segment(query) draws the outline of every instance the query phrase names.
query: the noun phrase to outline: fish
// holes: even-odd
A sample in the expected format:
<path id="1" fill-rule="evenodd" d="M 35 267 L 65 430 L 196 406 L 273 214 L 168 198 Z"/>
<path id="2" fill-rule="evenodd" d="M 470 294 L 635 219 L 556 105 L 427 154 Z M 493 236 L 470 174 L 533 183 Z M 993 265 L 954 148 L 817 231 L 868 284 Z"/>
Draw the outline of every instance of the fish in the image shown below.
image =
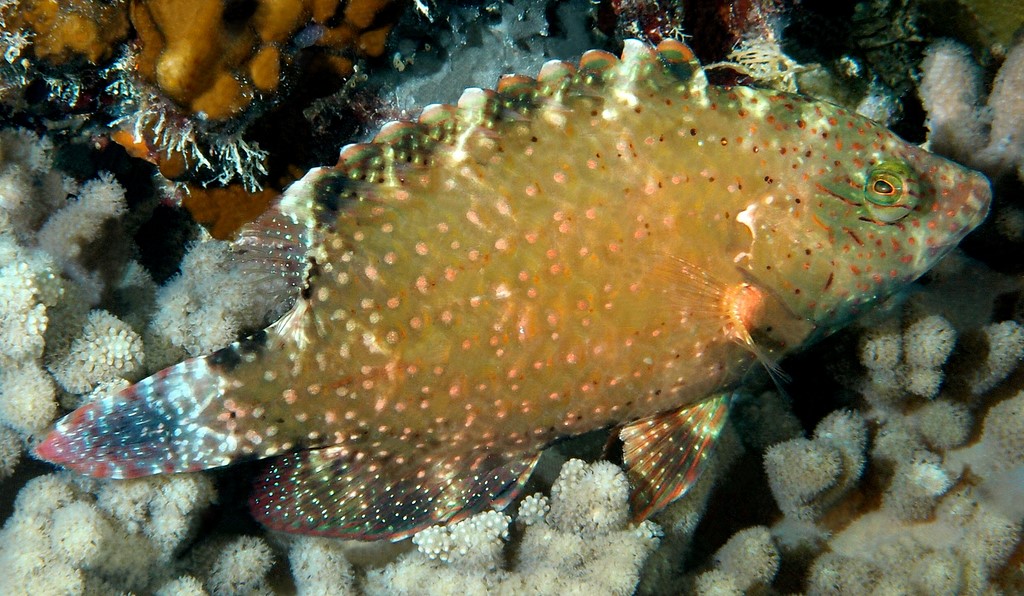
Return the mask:
<path id="1" fill-rule="evenodd" d="M 287 312 L 268 328 L 211 354 L 173 365 L 117 393 L 97 399 L 64 416 L 34 450 L 36 457 L 89 476 L 114 479 L 205 470 L 248 460 L 264 460 L 249 503 L 253 516 L 271 530 L 363 540 L 393 540 L 514 501 L 545 448 L 564 438 L 607 427 L 619 434 L 635 520 L 646 519 L 686 492 L 707 465 L 734 392 L 762 365 L 777 374 L 784 356 L 822 339 L 921 276 L 986 218 L 992 194 L 986 177 L 903 140 L 888 129 L 847 109 L 807 97 L 753 86 L 711 86 L 691 49 L 672 39 L 653 47 L 632 39 L 618 56 L 593 49 L 575 64 L 548 61 L 535 78 L 507 74 L 493 90 L 467 89 L 455 105 L 428 105 L 417 120 L 388 123 L 371 141 L 344 146 L 336 166 L 313 168 L 240 232 L 231 249 L 245 280 L 281 303 Z"/>

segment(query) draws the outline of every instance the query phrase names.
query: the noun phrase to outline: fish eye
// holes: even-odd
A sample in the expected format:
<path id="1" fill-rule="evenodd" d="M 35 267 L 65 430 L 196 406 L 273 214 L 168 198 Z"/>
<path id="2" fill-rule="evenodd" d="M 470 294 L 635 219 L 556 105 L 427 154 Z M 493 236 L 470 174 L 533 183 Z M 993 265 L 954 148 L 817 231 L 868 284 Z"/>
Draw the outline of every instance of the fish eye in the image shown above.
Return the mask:
<path id="1" fill-rule="evenodd" d="M 879 178 L 873 183 L 872 190 L 875 194 L 885 196 L 891 196 L 897 193 L 896 187 L 890 182 L 882 178 Z"/>
<path id="2" fill-rule="evenodd" d="M 881 223 L 892 223 L 901 219 L 910 213 L 916 205 L 916 198 L 910 193 L 911 171 L 903 162 L 893 161 L 884 161 L 871 168 L 868 172 L 863 191 L 866 206 L 872 218 Z"/>

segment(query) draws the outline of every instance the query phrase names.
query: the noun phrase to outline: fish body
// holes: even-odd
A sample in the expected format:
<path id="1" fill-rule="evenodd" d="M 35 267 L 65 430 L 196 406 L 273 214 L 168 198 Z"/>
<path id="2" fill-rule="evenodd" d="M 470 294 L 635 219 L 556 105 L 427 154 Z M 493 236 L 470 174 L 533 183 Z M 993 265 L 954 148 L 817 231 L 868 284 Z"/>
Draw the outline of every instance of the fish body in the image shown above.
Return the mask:
<path id="1" fill-rule="evenodd" d="M 255 517 L 277 530 L 366 539 L 397 538 L 513 499 L 543 448 L 560 438 L 620 424 L 638 519 L 662 507 L 693 483 L 721 425 L 729 393 L 759 360 L 771 367 L 780 357 L 841 327 L 863 310 L 921 275 L 986 216 L 991 193 L 984 177 L 907 143 L 879 125 L 831 104 L 771 90 L 710 86 L 689 49 L 666 41 L 655 50 L 630 41 L 620 59 L 603 52 L 586 53 L 578 66 L 548 63 L 537 78 L 505 77 L 496 91 L 468 90 L 456 106 L 429 106 L 418 121 L 388 124 L 372 143 L 347 146 L 336 167 L 313 169 L 235 241 L 239 261 L 267 277 L 266 289 L 294 302 L 289 312 L 268 329 L 209 356 L 188 360 L 67 415 L 37 449 L 38 456 L 90 475 L 117 478 L 205 469 L 246 459 L 269 458 L 252 502 Z"/>

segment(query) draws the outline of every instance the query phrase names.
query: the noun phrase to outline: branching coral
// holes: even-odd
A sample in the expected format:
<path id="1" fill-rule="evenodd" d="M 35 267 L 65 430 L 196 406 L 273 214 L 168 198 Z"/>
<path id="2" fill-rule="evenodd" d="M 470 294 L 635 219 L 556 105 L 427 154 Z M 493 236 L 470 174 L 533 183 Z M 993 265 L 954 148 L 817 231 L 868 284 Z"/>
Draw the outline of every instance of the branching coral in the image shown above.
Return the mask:
<path id="1" fill-rule="evenodd" d="M 942 368 L 953 349 L 956 341 L 956 331 L 949 321 L 940 316 L 929 316 L 913 321 L 901 332 L 897 327 L 899 321 L 894 321 L 886 326 L 881 326 L 865 334 L 862 340 L 861 362 L 870 372 L 872 385 L 879 393 L 890 394 L 904 389 L 916 395 L 929 398 L 937 396 L 943 380 Z"/>
<path id="2" fill-rule="evenodd" d="M 51 370 L 59 384 L 69 392 L 80 393 L 89 391 L 100 383 L 116 379 L 137 380 L 143 360 L 142 341 L 138 334 L 127 325 L 106 311 L 94 310 L 89 315 L 81 335 L 74 340 L 69 350 L 51 365 Z"/>
<path id="3" fill-rule="evenodd" d="M 144 590 L 171 572 L 172 558 L 197 528 L 198 516 L 215 496 L 209 479 L 199 476 L 182 476 L 147 479 L 98 487 L 65 474 L 50 474 L 33 479 L 19 494 L 14 513 L 0 531 L 0 566 L 6 571 L 0 578 L 0 589 L 6 594 L 65 594 L 110 592 L 118 585 L 121 589 Z"/>
<path id="4" fill-rule="evenodd" d="M 630 523 L 627 500 L 629 488 L 623 472 L 612 464 L 601 462 L 589 465 L 579 460 L 571 460 L 565 463 L 551 491 L 551 497 L 530 496 L 521 503 L 519 516 L 523 533 L 515 561 L 509 568 L 504 561 L 504 543 L 508 538 L 510 517 L 497 512 L 486 512 L 452 525 L 420 532 L 413 540 L 419 550 L 406 554 L 385 569 L 368 573 L 366 591 L 370 594 L 476 593 L 493 592 L 552 594 L 573 593 L 628 594 L 634 590 L 643 561 L 658 544 L 659 529 L 649 521 L 633 527 Z"/>
<path id="5" fill-rule="evenodd" d="M 781 561 L 781 557 L 774 543 L 768 528 L 762 526 L 748 528 L 735 534 L 715 555 L 715 568 L 696 577 L 696 588 L 697 594 L 733 594 L 748 593 L 753 590 L 766 587 L 774 579 Z"/>
<path id="6" fill-rule="evenodd" d="M 824 508 L 835 503 L 859 480 L 864 464 L 864 448 L 866 440 L 866 428 L 862 418 L 853 412 L 836 412 L 820 423 L 812 440 L 799 438 L 777 444 L 765 451 L 765 467 L 774 497 L 785 514 L 801 520 L 813 519 Z"/>
<path id="7" fill-rule="evenodd" d="M 231 262 L 229 244 L 208 239 L 193 244 L 183 259 L 180 273 L 158 290 L 156 299 L 159 305 L 146 331 L 147 345 L 155 348 L 157 360 L 164 365 L 170 365 L 185 355 L 194 356 L 208 353 L 225 346 L 236 339 L 244 329 L 256 330 L 265 322 L 268 312 L 278 305 L 269 303 L 259 294 L 257 280 L 247 280 L 254 283 L 243 283 L 246 279 Z"/>
<path id="8" fill-rule="evenodd" d="M 114 316 L 97 310 L 87 322 L 87 313 L 115 283 L 111 283 L 126 266 L 128 260 L 109 259 L 96 263 L 88 258 L 99 243 L 113 239 L 109 223 L 123 215 L 125 208 L 123 189 L 107 174 L 78 187 L 72 180 L 51 167 L 51 146 L 25 131 L 0 130 L 0 262 L 0 338 L 4 346 L 0 353 L 0 422 L 27 437 L 43 429 L 56 412 L 57 385 L 44 368 L 50 365 L 61 371 L 58 381 L 70 383 L 71 391 L 86 391 L 100 381 L 110 381 L 119 374 L 133 376 L 142 357 L 137 335 Z M 90 350 L 95 347 L 103 348 L 94 354 Z"/>
<path id="9" fill-rule="evenodd" d="M 265 583 L 267 574 L 273 562 L 273 553 L 269 546 L 262 538 L 243 536 L 233 540 L 222 549 L 213 564 L 208 583 L 211 593 L 226 596 L 236 595 L 240 596 L 268 591 Z"/>
<path id="10" fill-rule="evenodd" d="M 954 41 L 944 40 L 932 44 L 922 65 L 923 75 L 919 91 L 928 115 L 931 145 L 934 150 L 949 154 L 994 176 L 1001 176 L 1015 171 L 1024 181 L 1024 127 L 1020 115 L 1024 110 L 1024 44 L 1019 43 L 1008 52 L 987 99 L 987 105 L 982 104 L 979 68 L 966 47 Z"/>
<path id="11" fill-rule="evenodd" d="M 975 308 L 971 317 L 959 305 L 976 291 L 940 274 L 930 287 L 905 304 L 903 318 L 914 321 L 901 330 L 898 318 L 873 325 L 863 334 L 861 357 L 868 375 L 861 389 L 866 408 L 865 416 L 872 431 L 869 451 L 864 450 L 865 442 L 847 442 L 852 452 L 873 461 L 867 476 L 843 482 L 841 478 L 840 449 L 829 449 L 819 441 L 844 435 L 834 430 L 835 413 L 819 423 L 813 442 L 799 439 L 775 446 L 766 452 L 766 469 L 775 499 L 786 518 L 771 528 L 784 556 L 809 562 L 808 590 L 823 593 L 856 593 L 897 590 L 936 593 L 981 592 L 1005 580 L 1003 565 L 1020 539 L 1024 510 L 1017 506 L 1024 494 L 1018 479 L 1022 463 L 1021 396 L 1001 401 L 992 394 L 1021 360 L 1018 322 L 991 323 L 991 309 Z M 1010 279 L 990 273 L 984 276 L 990 302 L 1003 289 L 1016 286 Z M 975 443 L 965 446 L 982 416 L 974 414 L 992 400 L 997 402 L 984 413 L 983 431 Z M 915 374 L 948 376 L 942 386 L 911 380 Z M 864 502 L 864 494 L 873 486 L 883 486 L 878 504 Z M 850 518 L 845 507 L 858 507 L 860 514 Z M 836 526 L 831 515 L 842 510 L 841 525 Z"/>
<path id="12" fill-rule="evenodd" d="M 353 593 L 355 589 L 354 571 L 346 556 L 339 541 L 312 537 L 298 537 L 292 545 L 288 555 L 291 573 L 296 585 L 297 593 L 301 596 L 342 596 Z"/>

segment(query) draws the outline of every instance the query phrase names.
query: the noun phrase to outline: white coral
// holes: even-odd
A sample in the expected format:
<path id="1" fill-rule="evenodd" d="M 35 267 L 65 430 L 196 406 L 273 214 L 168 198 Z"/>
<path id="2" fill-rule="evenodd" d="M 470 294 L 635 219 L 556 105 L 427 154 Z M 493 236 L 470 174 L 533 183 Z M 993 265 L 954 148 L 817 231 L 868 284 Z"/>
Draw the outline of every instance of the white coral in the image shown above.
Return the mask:
<path id="1" fill-rule="evenodd" d="M 927 49 L 921 68 L 923 76 L 918 90 L 928 115 L 926 123 L 930 131 L 929 140 L 932 149 L 959 158 L 969 157 L 984 147 L 986 140 L 986 114 L 980 109 L 981 93 L 981 74 L 971 58 L 970 52 L 965 46 L 950 40 L 940 40 Z"/>
<path id="2" fill-rule="evenodd" d="M 931 315 L 914 320 L 901 331 L 893 324 L 887 324 L 866 332 L 862 340 L 860 359 L 865 368 L 869 371 L 871 390 L 882 397 L 892 398 L 901 390 L 927 398 L 933 398 L 938 395 L 944 379 L 943 367 L 956 345 L 957 333 L 951 322 L 939 315 Z"/>
<path id="3" fill-rule="evenodd" d="M 344 596 L 355 592 L 355 583 L 354 570 L 346 557 L 339 541 L 309 536 L 300 536 L 294 540 L 288 554 L 292 576 L 299 596 Z"/>
<path id="4" fill-rule="evenodd" d="M 458 565 L 471 567 L 496 568 L 500 565 L 501 553 L 504 542 L 508 537 L 508 528 L 511 518 L 497 511 L 481 513 L 451 525 L 429 528 L 415 535 L 412 540 L 422 554 L 431 559 L 437 559 Z"/>
<path id="5" fill-rule="evenodd" d="M 813 440 L 799 438 L 774 445 L 765 452 L 764 462 L 770 488 L 780 509 L 787 515 L 799 520 L 810 521 L 845 494 L 859 479 L 865 463 L 866 426 L 863 418 L 858 414 L 848 411 L 836 411 L 818 423 Z"/>
<path id="6" fill-rule="evenodd" d="M 245 280 L 232 261 L 228 243 L 208 239 L 192 244 L 181 264 L 181 273 L 158 290 L 157 297 L 158 309 L 147 331 L 148 343 L 165 341 L 189 356 L 203 355 L 225 346 L 237 339 L 243 328 L 259 328 L 264 322 L 267 304 L 259 295 L 259 288 Z"/>
<path id="7" fill-rule="evenodd" d="M 365 588 L 368 594 L 444 594 L 456 592 L 562 594 L 566 593 L 631 594 L 635 589 L 644 560 L 658 544 L 660 532 L 656 525 L 647 521 L 633 528 L 628 522 L 628 486 L 624 474 L 618 467 L 606 462 L 587 464 L 578 460 L 570 460 L 564 464 L 549 501 L 542 497 L 527 498 L 521 511 L 526 513 L 523 536 L 512 568 L 506 568 L 501 547 L 507 537 L 508 517 L 496 512 L 485 512 L 448 527 L 434 528 L 419 533 L 413 539 L 418 548 L 384 569 L 368 572 Z"/>
<path id="8" fill-rule="evenodd" d="M 40 432 L 51 422 L 57 412 L 56 388 L 49 375 L 33 361 L 0 369 L 0 419 L 6 424 L 24 435 L 32 435 Z"/>
<path id="9" fill-rule="evenodd" d="M 196 474 L 184 475 L 156 476 L 103 484 L 97 490 L 97 505 L 124 526 L 128 532 L 145 534 L 162 558 L 169 559 L 196 530 L 197 517 L 217 497 L 212 482 L 207 476 Z"/>
<path id="10" fill-rule="evenodd" d="M 3 347 L 0 359 L 17 360 L 41 357 L 44 345 L 44 336 L 48 322 L 46 306 L 40 299 L 41 291 L 36 280 L 41 272 L 32 268 L 26 261 L 12 263 L 0 269 L 0 343 Z"/>
<path id="11" fill-rule="evenodd" d="M 977 396 L 993 388 L 1005 379 L 1019 364 L 1024 357 L 1024 326 L 1014 321 L 1005 321 L 986 326 L 983 331 L 988 344 L 988 354 L 982 365 L 972 376 L 969 380 L 972 392 Z"/>
<path id="12" fill-rule="evenodd" d="M 73 341 L 67 353 L 51 366 L 51 370 L 59 383 L 69 392 L 80 393 L 89 391 L 99 384 L 120 378 L 134 380 L 144 361 L 141 338 L 134 330 L 107 311 L 93 310 L 89 315 L 80 335 Z"/>
<path id="13" fill-rule="evenodd" d="M 273 563 L 273 553 L 266 541 L 261 538 L 249 536 L 242 536 L 231 541 L 222 551 L 214 563 L 207 583 L 212 594 L 225 596 L 236 595 L 246 595 L 266 591 L 266 575 Z"/>
<path id="14" fill-rule="evenodd" d="M 715 555 L 715 568 L 697 577 L 697 593 L 706 595 L 734 593 L 739 594 L 748 593 L 756 587 L 764 587 L 771 583 L 777 572 L 781 562 L 781 557 L 768 528 L 763 526 L 755 526 L 740 531 L 732 536 L 726 544 L 721 547 Z"/>
<path id="15" fill-rule="evenodd" d="M 1024 42 L 1018 42 L 1008 53 L 994 83 L 986 105 L 982 105 L 980 67 L 971 59 L 969 49 L 956 42 L 941 39 L 930 47 L 921 66 L 923 76 L 919 91 L 928 116 L 927 124 L 931 130 L 929 141 L 932 149 L 996 176 L 1015 173 L 1024 180 L 1024 121 L 1020 117 L 1024 107 Z"/>
<path id="16" fill-rule="evenodd" d="M 107 173 L 80 185 L 53 167 L 51 142 L 24 131 L 0 130 L 0 372 L 0 423 L 17 432 L 24 441 L 43 430 L 56 414 L 56 386 L 42 359 L 64 374 L 60 384 L 71 392 L 82 392 L 117 376 L 131 377 L 138 371 L 142 358 L 139 339 L 129 328 L 112 324 L 105 327 L 98 318 L 92 318 L 74 347 L 72 341 L 86 321 L 86 312 L 106 291 L 106 278 L 117 275 L 125 255 L 117 254 L 94 261 L 85 258 L 87 250 L 96 249 L 101 236 L 114 227 L 106 225 L 127 211 L 123 188 Z"/>

